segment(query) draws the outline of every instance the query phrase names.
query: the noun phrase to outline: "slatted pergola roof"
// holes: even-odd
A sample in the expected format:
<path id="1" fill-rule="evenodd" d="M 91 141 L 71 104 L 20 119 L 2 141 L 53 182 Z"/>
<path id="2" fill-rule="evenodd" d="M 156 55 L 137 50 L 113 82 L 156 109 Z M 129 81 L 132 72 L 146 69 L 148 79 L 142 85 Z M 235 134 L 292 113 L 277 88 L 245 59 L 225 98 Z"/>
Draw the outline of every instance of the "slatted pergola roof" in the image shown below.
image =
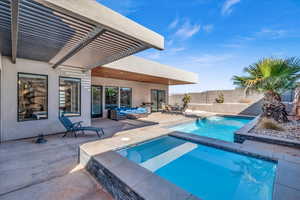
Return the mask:
<path id="1" fill-rule="evenodd" d="M 5 56 L 11 56 L 12 62 L 16 62 L 16 58 L 24 58 L 48 62 L 52 64 L 54 68 L 63 65 L 81 68 L 87 70 L 109 63 L 149 48 L 164 49 L 164 41 L 163 37 L 156 33 L 101 5 L 93 0 L 0 0 L 0 52 Z"/>

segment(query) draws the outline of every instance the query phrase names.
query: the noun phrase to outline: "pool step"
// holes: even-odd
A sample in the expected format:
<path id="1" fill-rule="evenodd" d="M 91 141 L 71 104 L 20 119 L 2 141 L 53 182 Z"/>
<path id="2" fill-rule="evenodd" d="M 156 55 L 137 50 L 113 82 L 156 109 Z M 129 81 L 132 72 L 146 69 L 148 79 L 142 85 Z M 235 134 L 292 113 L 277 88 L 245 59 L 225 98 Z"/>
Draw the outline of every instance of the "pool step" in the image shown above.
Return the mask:
<path id="1" fill-rule="evenodd" d="M 183 144 L 176 147 L 157 156 L 142 163 L 140 163 L 141 166 L 153 172 L 177 159 L 187 153 L 190 152 L 198 147 L 198 145 L 194 143 L 187 142 Z"/>

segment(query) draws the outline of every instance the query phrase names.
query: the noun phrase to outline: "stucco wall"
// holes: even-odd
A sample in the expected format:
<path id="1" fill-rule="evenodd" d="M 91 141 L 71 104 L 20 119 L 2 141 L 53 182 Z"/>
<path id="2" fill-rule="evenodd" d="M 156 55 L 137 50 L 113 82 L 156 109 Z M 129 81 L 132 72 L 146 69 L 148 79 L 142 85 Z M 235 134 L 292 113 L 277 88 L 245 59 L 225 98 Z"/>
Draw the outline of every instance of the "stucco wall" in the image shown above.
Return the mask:
<path id="1" fill-rule="evenodd" d="M 188 93 L 191 97 L 191 103 L 206 104 L 215 103 L 215 99 L 222 93 L 224 96 L 224 102 L 227 103 L 251 103 L 255 102 L 263 97 L 263 94 L 255 92 L 249 92 L 245 97 L 245 93 L 243 89 L 237 89 L 233 90 L 214 90 L 196 93 Z M 170 104 L 182 104 L 182 98 L 184 94 L 174 94 L 170 96 Z"/>
<path id="2" fill-rule="evenodd" d="M 191 102 L 189 105 L 189 109 L 220 113 L 234 114 L 253 115 L 259 115 L 261 112 L 263 94 L 253 91 L 246 94 L 246 97 L 243 89 L 236 89 L 234 90 L 220 90 L 208 91 L 196 93 L 188 93 L 191 97 Z M 282 94 L 282 99 L 286 105 L 287 112 L 291 112 L 291 102 L 293 98 L 294 91 L 290 91 Z M 174 104 L 182 105 L 182 99 L 185 94 L 174 94 L 169 96 L 169 101 L 171 105 L 176 105 Z M 224 103 L 220 104 L 216 103 L 215 100 L 221 92 L 224 96 Z"/>
<path id="3" fill-rule="evenodd" d="M 233 90 L 220 90 L 208 91 L 196 93 L 188 93 L 191 97 L 191 102 L 188 107 L 193 110 L 200 110 L 210 112 L 223 113 L 232 114 L 255 115 L 259 115 L 261 111 L 261 106 L 262 102 L 263 94 L 255 92 L 250 92 L 245 96 L 244 89 L 237 89 Z M 182 105 L 182 99 L 184 94 L 174 94 L 169 97 L 169 101 L 171 105 L 177 104 Z M 215 99 L 222 93 L 224 96 L 224 104 L 219 104 L 215 103 Z"/>
<path id="4" fill-rule="evenodd" d="M 73 77 L 80 78 L 82 83 L 81 90 L 81 116 L 71 118 L 71 120 L 78 121 L 84 121 L 84 125 L 90 125 L 91 121 L 90 116 L 90 92 L 91 78 L 90 72 L 83 73 L 77 69 L 72 68 L 60 67 L 55 70 L 51 68 L 50 64 L 43 62 L 35 61 L 24 59 L 17 59 L 16 65 L 12 63 L 9 57 L 2 57 L 3 68 L 1 74 L 1 141 L 23 138 L 36 136 L 41 133 L 46 134 L 50 134 L 65 131 L 58 119 L 59 107 L 59 76 Z M 48 75 L 48 119 L 42 120 L 22 122 L 17 122 L 17 73 L 20 72 Z"/>
<path id="5" fill-rule="evenodd" d="M 106 86 L 110 86 L 127 87 L 132 88 L 132 103 L 134 107 L 139 106 L 144 102 L 151 102 L 151 89 L 155 89 L 164 90 L 166 91 L 166 95 L 167 101 L 168 103 L 168 87 L 167 85 L 155 84 L 139 82 L 134 81 L 130 81 L 115 79 L 106 78 L 98 77 L 92 77 L 92 85 L 96 85 L 103 86 L 103 88 Z M 103 101 L 104 99 L 104 91 L 103 93 Z M 104 112 L 104 116 L 106 116 L 106 112 Z M 103 102 L 103 109 L 104 107 L 104 100 Z"/>

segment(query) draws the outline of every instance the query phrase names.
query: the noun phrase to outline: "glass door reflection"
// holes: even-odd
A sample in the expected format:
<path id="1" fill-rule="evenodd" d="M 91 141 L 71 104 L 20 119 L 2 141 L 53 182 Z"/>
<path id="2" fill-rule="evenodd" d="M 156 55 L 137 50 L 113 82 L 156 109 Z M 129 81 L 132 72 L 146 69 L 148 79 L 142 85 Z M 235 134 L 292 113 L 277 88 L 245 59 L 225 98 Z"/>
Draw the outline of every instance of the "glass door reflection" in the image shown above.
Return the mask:
<path id="1" fill-rule="evenodd" d="M 166 92 L 163 90 L 153 90 L 155 89 L 151 90 L 151 103 L 152 103 L 151 107 L 151 111 L 153 112 L 157 112 L 162 111 L 163 105 L 164 104 L 166 103 Z"/>
<path id="2" fill-rule="evenodd" d="M 91 93 L 92 99 L 92 105 L 91 112 L 92 118 L 98 118 L 102 117 L 102 99 L 102 90 L 103 92 L 102 86 L 92 86 L 92 95 Z"/>

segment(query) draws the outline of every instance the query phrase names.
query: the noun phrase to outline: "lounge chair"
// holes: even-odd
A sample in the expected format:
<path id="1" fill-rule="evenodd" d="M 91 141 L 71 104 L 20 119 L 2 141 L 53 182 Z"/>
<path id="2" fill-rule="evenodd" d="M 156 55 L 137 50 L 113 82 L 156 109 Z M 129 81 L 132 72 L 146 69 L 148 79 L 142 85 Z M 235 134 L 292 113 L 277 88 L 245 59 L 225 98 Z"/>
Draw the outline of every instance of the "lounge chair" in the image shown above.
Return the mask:
<path id="1" fill-rule="evenodd" d="M 104 132 L 102 128 L 100 128 L 89 126 L 82 126 L 82 121 L 76 122 L 73 123 L 69 118 L 65 116 L 62 116 L 58 118 L 64 127 L 65 127 L 66 131 L 64 135 L 62 136 L 64 137 L 69 133 L 74 133 L 74 136 L 77 137 L 76 133 L 77 131 L 81 131 L 84 135 L 85 132 L 83 131 L 90 131 L 97 132 L 95 133 L 99 136 L 97 137 L 101 137 L 100 133 L 101 133 L 103 137 L 104 133 Z"/>

